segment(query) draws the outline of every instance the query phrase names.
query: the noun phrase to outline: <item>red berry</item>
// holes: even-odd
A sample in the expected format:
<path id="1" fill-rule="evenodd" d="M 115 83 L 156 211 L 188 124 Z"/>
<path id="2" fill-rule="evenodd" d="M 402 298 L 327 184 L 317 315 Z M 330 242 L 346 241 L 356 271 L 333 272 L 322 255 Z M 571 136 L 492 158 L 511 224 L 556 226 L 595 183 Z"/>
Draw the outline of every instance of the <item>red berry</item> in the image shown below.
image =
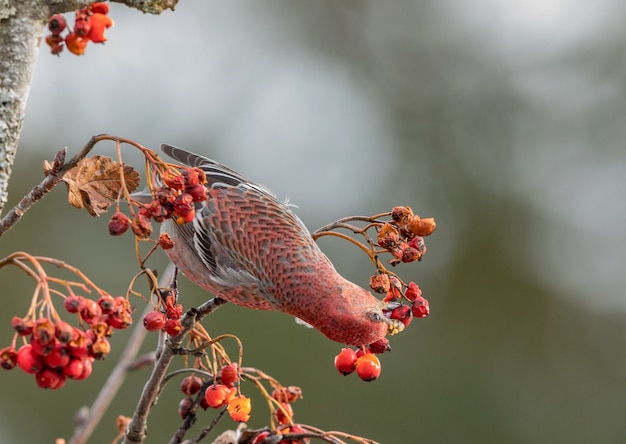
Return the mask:
<path id="1" fill-rule="evenodd" d="M 193 375 L 185 377 L 181 382 L 180 389 L 185 395 L 189 396 L 193 395 L 199 391 L 202 386 L 203 381 L 200 377 Z"/>
<path id="2" fill-rule="evenodd" d="M 266 442 L 266 438 L 269 438 L 272 434 L 268 431 L 263 431 L 255 436 L 253 440 L 252 440 L 250 444 L 262 444 Z"/>
<path id="3" fill-rule="evenodd" d="M 193 202 L 193 197 L 187 193 L 183 193 L 177 197 L 173 204 L 173 209 L 175 214 L 183 218 L 187 221 L 186 218 L 187 215 L 193 212 L 195 213 L 195 208 Z"/>
<path id="4" fill-rule="evenodd" d="M 83 360 L 78 358 L 72 357 L 69 361 L 67 365 L 62 369 L 63 374 L 68 377 L 72 379 L 77 379 L 82 375 L 84 371 L 84 367 Z"/>
<path id="5" fill-rule="evenodd" d="M 206 189 L 204 185 L 198 183 L 185 189 L 185 193 L 192 196 L 192 202 L 203 202 L 207 200 L 207 194 Z"/>
<path id="6" fill-rule="evenodd" d="M 55 336 L 58 341 L 66 345 L 72 338 L 74 334 L 74 328 L 70 324 L 66 322 L 61 320 L 57 320 L 54 325 L 55 325 Z"/>
<path id="7" fill-rule="evenodd" d="M 30 339 L 30 344 L 32 348 L 32 353 L 41 357 L 45 356 L 49 354 L 53 351 L 56 341 L 52 341 L 45 343 L 40 342 L 36 338 L 32 337 Z"/>
<path id="8" fill-rule="evenodd" d="M 80 376 L 72 378 L 75 380 L 83 380 L 90 376 L 92 372 L 92 358 L 84 358 L 82 361 L 83 367 L 83 371 L 80 375 Z"/>
<path id="9" fill-rule="evenodd" d="M 191 187 L 198 184 L 199 182 L 199 178 L 196 169 L 190 168 L 186 168 L 182 170 L 182 174 L 184 181 L 184 185 L 186 188 Z"/>
<path id="10" fill-rule="evenodd" d="M 412 320 L 411 312 L 411 308 L 407 305 L 401 305 L 391 311 L 390 315 L 390 319 L 398 320 L 402 322 L 406 328 Z"/>
<path id="11" fill-rule="evenodd" d="M 109 6 L 108 3 L 104 2 L 97 2 L 90 5 L 91 12 L 96 13 L 104 14 L 108 14 L 109 10 Z"/>
<path id="12" fill-rule="evenodd" d="M 207 389 L 204 397 L 208 405 L 213 408 L 218 408 L 223 406 L 227 404 L 234 396 L 236 392 L 235 388 L 230 388 L 222 384 L 211 384 Z"/>
<path id="13" fill-rule="evenodd" d="M 108 224 L 108 228 L 110 235 L 117 236 L 122 234 L 126 232 L 130 224 L 130 219 L 124 214 L 118 211 L 113 214 Z"/>
<path id="14" fill-rule="evenodd" d="M 16 361 L 18 366 L 25 372 L 31 374 L 35 374 L 42 369 L 43 365 L 43 361 L 42 357 L 33 353 L 31 344 L 26 344 L 21 347 L 17 352 L 17 357 Z"/>
<path id="15" fill-rule="evenodd" d="M 179 334 L 182 329 L 182 326 L 179 319 L 167 319 L 165 325 L 163 329 L 167 334 L 171 336 L 175 336 Z"/>
<path id="16" fill-rule="evenodd" d="M 336 356 L 334 361 L 336 369 L 343 375 L 347 375 L 351 373 L 355 370 L 355 366 L 357 359 L 356 353 L 353 349 L 349 348 L 343 348 L 340 353 Z"/>
<path id="17" fill-rule="evenodd" d="M 166 323 L 166 318 L 165 314 L 159 311 L 151 311 L 144 316 L 143 323 L 144 327 L 149 331 L 157 331 L 162 330 Z"/>
<path id="18" fill-rule="evenodd" d="M 33 330 L 32 336 L 32 340 L 36 341 L 43 345 L 49 343 L 55 339 L 55 327 L 53 322 L 48 318 L 44 317 L 36 320 Z"/>
<path id="19" fill-rule="evenodd" d="M 373 343 L 368 346 L 369 349 L 372 353 L 379 354 L 389 351 L 391 351 L 391 347 L 388 339 L 386 338 L 382 338 L 377 341 Z"/>
<path id="20" fill-rule="evenodd" d="M 280 405 L 283 408 L 277 408 L 274 412 L 274 416 L 277 423 L 283 425 L 291 423 L 294 415 L 293 409 L 290 403 L 285 402 L 281 402 Z"/>
<path id="21" fill-rule="evenodd" d="M 17 364 L 17 352 L 13 346 L 9 346 L 4 348 L 0 350 L 0 366 L 7 370 L 13 369 Z"/>
<path id="22" fill-rule="evenodd" d="M 70 359 L 70 355 L 68 351 L 62 343 L 56 342 L 53 350 L 49 354 L 44 357 L 44 364 L 48 367 L 55 369 L 62 369 L 69 363 Z"/>
<path id="23" fill-rule="evenodd" d="M 48 28 L 52 34 L 52 35 L 57 36 L 66 28 L 66 21 L 63 15 L 59 14 L 54 14 L 50 19 L 48 23 Z"/>
<path id="24" fill-rule="evenodd" d="M 222 367 L 220 373 L 220 379 L 221 383 L 231 388 L 238 379 L 238 369 L 236 363 L 232 363 Z"/>
<path id="25" fill-rule="evenodd" d="M 168 171 L 164 174 L 163 179 L 164 183 L 169 187 L 175 190 L 182 190 L 184 187 L 184 177 L 180 174 Z"/>
<path id="26" fill-rule="evenodd" d="M 84 299 L 82 296 L 71 295 L 71 296 L 66 297 L 64 301 L 64 306 L 66 310 L 70 313 L 78 313 L 83 303 Z"/>
<path id="27" fill-rule="evenodd" d="M 94 301 L 88 298 L 84 298 L 83 303 L 80 310 L 80 315 L 82 320 L 91 325 L 99 323 L 102 315 L 102 310 L 98 304 Z"/>
<path id="28" fill-rule="evenodd" d="M 84 332 L 75 327 L 74 326 L 72 339 L 68 342 L 67 347 L 71 355 L 80 359 L 86 358 L 88 355 L 88 348 L 91 343 L 91 341 Z"/>
<path id="29" fill-rule="evenodd" d="M 74 33 L 78 36 L 82 37 L 86 36 L 89 32 L 90 28 L 89 16 L 81 11 L 77 11 L 75 16 Z"/>
<path id="30" fill-rule="evenodd" d="M 425 317 L 429 315 L 429 304 L 427 300 L 421 296 L 418 296 L 413 302 L 412 309 L 412 313 L 414 317 L 420 318 Z"/>
<path id="31" fill-rule="evenodd" d="M 12 326 L 20 336 L 26 336 L 31 334 L 33 330 L 34 324 L 33 320 L 28 320 L 15 316 L 12 319 Z"/>
<path id="32" fill-rule="evenodd" d="M 89 32 L 87 35 L 88 39 L 95 43 L 103 43 L 107 41 L 107 40 L 104 34 L 106 30 L 114 25 L 113 21 L 110 17 L 105 14 L 100 13 L 96 12 L 89 16 Z"/>
<path id="33" fill-rule="evenodd" d="M 42 388 L 57 389 L 62 387 L 65 383 L 66 378 L 60 371 L 54 370 L 50 368 L 45 367 L 36 374 L 35 378 L 38 385 Z"/>
<path id="34" fill-rule="evenodd" d="M 381 372 L 381 365 L 378 359 L 375 354 L 368 353 L 370 354 L 365 354 L 357 359 L 356 366 L 356 370 L 357 374 L 362 380 L 367 381 L 371 381 L 378 378 Z"/>

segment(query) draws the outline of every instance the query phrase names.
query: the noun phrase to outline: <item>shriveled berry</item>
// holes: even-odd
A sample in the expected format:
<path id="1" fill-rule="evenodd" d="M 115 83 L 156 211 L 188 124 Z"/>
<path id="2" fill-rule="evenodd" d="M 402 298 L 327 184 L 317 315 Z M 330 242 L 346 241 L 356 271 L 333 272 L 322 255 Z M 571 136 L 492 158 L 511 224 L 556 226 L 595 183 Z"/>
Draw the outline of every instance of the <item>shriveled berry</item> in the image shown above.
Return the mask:
<path id="1" fill-rule="evenodd" d="M 302 391 L 300 387 L 296 386 L 289 386 L 285 387 L 281 387 L 276 389 L 271 393 L 273 398 L 280 402 L 286 402 L 290 403 L 302 398 Z"/>
<path id="2" fill-rule="evenodd" d="M 408 246 L 417 250 L 420 254 L 422 257 L 426 252 L 426 248 L 424 239 L 420 236 L 415 236 L 408 242 Z"/>
<path id="3" fill-rule="evenodd" d="M 175 214 L 183 218 L 193 211 L 195 210 L 193 203 L 193 197 L 187 193 L 183 193 L 177 197 L 173 204 L 173 209 Z"/>
<path id="4" fill-rule="evenodd" d="M 99 337 L 92 343 L 88 350 L 89 352 L 89 356 L 99 360 L 106 358 L 110 352 L 111 348 L 109 341 L 104 337 Z"/>
<path id="5" fill-rule="evenodd" d="M 128 230 L 130 224 L 130 220 L 128 216 L 121 212 L 117 211 L 112 216 L 108 223 L 108 228 L 110 235 L 116 236 L 120 235 L 124 233 Z"/>
<path id="6" fill-rule="evenodd" d="M 389 223 L 385 223 L 381 228 L 377 236 L 377 242 L 379 246 L 383 248 L 388 249 L 394 248 L 397 244 L 399 240 L 399 235 L 398 230 Z"/>
<path id="7" fill-rule="evenodd" d="M 189 398 L 183 398 L 179 403 L 178 408 L 178 412 L 180 417 L 184 420 L 189 414 L 193 405 L 193 400 Z"/>
<path id="8" fill-rule="evenodd" d="M 362 380 L 367 381 L 371 381 L 378 378 L 381 373 L 381 365 L 378 359 L 375 354 L 368 353 L 370 354 L 365 354 L 357 359 L 356 366 L 356 370 L 357 374 Z"/>
<path id="9" fill-rule="evenodd" d="M 174 242 L 171 237 L 168 233 L 161 233 L 159 237 L 159 243 L 160 247 L 164 250 L 166 250 L 170 249 L 174 247 Z"/>
<path id="10" fill-rule="evenodd" d="M 351 373 L 355 370 L 355 366 L 357 359 L 356 353 L 353 349 L 349 348 L 343 348 L 339 354 L 335 358 L 334 363 L 337 370 L 343 375 L 347 375 Z"/>
<path id="11" fill-rule="evenodd" d="M 429 304 L 427 300 L 421 296 L 418 296 L 414 301 L 411 310 L 414 317 L 420 318 L 425 317 L 429 315 Z"/>
<path id="12" fill-rule="evenodd" d="M 420 251 L 405 244 L 401 249 L 402 253 L 401 261 L 404 263 L 409 263 L 421 260 L 422 254 Z"/>
<path id="13" fill-rule="evenodd" d="M 418 216 L 414 216 L 408 225 L 408 229 L 413 235 L 418 236 L 426 236 L 430 234 L 435 231 L 436 227 L 436 223 L 434 218 L 426 218 L 422 219 Z"/>
<path id="14" fill-rule="evenodd" d="M 164 313 L 155 310 L 148 313 L 144 316 L 143 320 L 143 324 L 147 331 L 158 331 L 163 329 L 166 323 L 166 317 Z"/>
<path id="15" fill-rule="evenodd" d="M 418 285 L 414 282 L 410 282 L 405 292 L 405 298 L 411 302 L 413 302 L 417 297 L 421 296 L 421 291 Z"/>
<path id="16" fill-rule="evenodd" d="M 385 273 L 377 274 L 370 277 L 370 288 L 377 293 L 385 293 L 389 291 L 390 287 L 390 282 L 389 275 Z"/>
<path id="17" fill-rule="evenodd" d="M 238 367 L 236 363 L 232 363 L 222 367 L 220 373 L 220 379 L 221 383 L 229 387 L 232 387 L 238 379 Z"/>
<path id="18" fill-rule="evenodd" d="M 136 214 L 131 223 L 131 228 L 133 232 L 138 238 L 142 239 L 149 238 L 152 233 L 153 229 L 149 217 L 145 214 L 140 212 Z"/>
<path id="19" fill-rule="evenodd" d="M 195 375 L 191 375 L 184 378 L 181 382 L 180 389 L 185 395 L 189 396 L 193 395 L 199 391 L 202 386 L 202 379 Z"/>
<path id="20" fill-rule="evenodd" d="M 398 225 L 404 225 L 408 223 L 413 218 L 413 213 L 410 207 L 406 206 L 397 206 L 392 208 L 391 216 L 394 222 Z"/>
<path id="21" fill-rule="evenodd" d="M 76 55 L 83 55 L 89 40 L 86 38 L 77 34 L 75 31 L 65 36 L 65 42 L 66 46 L 70 52 Z"/>

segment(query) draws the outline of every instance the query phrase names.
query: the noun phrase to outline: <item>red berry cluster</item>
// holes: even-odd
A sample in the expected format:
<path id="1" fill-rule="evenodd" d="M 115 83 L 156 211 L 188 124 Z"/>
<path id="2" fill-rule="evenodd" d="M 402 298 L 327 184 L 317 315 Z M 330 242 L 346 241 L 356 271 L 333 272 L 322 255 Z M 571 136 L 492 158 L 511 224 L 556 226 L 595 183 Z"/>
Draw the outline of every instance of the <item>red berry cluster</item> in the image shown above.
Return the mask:
<path id="1" fill-rule="evenodd" d="M 157 309 L 148 313 L 144 317 L 143 324 L 147 331 L 158 331 L 162 330 L 171 336 L 175 336 L 179 334 L 182 329 L 181 320 L 183 312 L 183 306 L 176 302 L 174 295 L 170 293 L 164 298 L 163 310 Z"/>
<path id="2" fill-rule="evenodd" d="M 50 34 L 46 36 L 46 42 L 51 48 L 51 54 L 58 55 L 63 51 L 64 45 L 72 53 L 76 55 L 83 55 L 89 41 L 96 43 L 103 43 L 107 40 L 104 34 L 105 30 L 113 26 L 113 20 L 107 15 L 109 11 L 109 5 L 104 2 L 97 2 L 80 9 L 75 12 L 74 30 L 67 33 L 64 38 L 61 34 L 68 28 L 67 23 L 63 15 L 59 14 L 52 15 L 48 23 L 48 27 Z"/>
<path id="3" fill-rule="evenodd" d="M 366 347 L 360 348 L 356 350 L 349 348 L 343 348 L 339 354 L 335 358 L 335 367 L 342 375 L 346 376 L 356 371 L 357 375 L 363 380 L 368 382 L 377 379 L 381 373 L 381 364 L 376 355 L 390 350 L 389 341 L 384 338 Z"/>
<path id="4" fill-rule="evenodd" d="M 143 239 L 150 237 L 153 230 L 151 220 L 160 223 L 168 219 L 174 219 L 179 223 L 191 222 L 195 216 L 196 204 L 207 200 L 206 181 L 206 174 L 199 168 L 183 168 L 176 172 L 169 170 L 162 176 L 164 185 L 153 191 L 153 200 L 148 204 L 136 204 L 142 206 L 132 220 L 122 213 L 118 211 L 114 214 L 109 222 L 108 228 L 111 235 L 121 235 L 130 227 L 136 236 Z M 168 235 L 164 235 L 158 240 L 164 249 L 171 248 L 171 240 Z"/>
<path id="5" fill-rule="evenodd" d="M 78 380 L 86 379 L 92 373 L 92 361 L 105 358 L 110 353 L 110 345 L 107 338 L 113 333 L 113 329 L 122 329 L 128 327 L 132 321 L 130 314 L 132 310 L 126 298 L 104 295 L 97 301 L 74 295 L 66 297 L 64 304 L 66 311 L 77 314 L 82 328 L 75 327 L 60 319 L 53 320 L 43 316 L 37 319 L 14 317 L 11 323 L 18 336 L 25 337 L 26 343 L 17 350 L 13 345 L 0 350 L 0 366 L 6 369 L 13 369 L 17 364 L 25 373 L 34 374 L 37 384 L 43 388 L 57 389 L 63 386 L 67 378 Z"/>
<path id="6" fill-rule="evenodd" d="M 208 386 L 202 395 L 199 405 L 204 409 L 211 408 L 221 408 L 226 406 L 230 416 L 235 422 L 247 422 L 250 417 L 251 407 L 251 402 L 249 398 L 239 394 L 235 384 L 240 380 L 238 367 L 236 363 L 231 363 L 222 366 L 219 373 L 216 378 L 214 383 Z M 180 386 L 180 390 L 187 396 L 180 401 L 178 411 L 183 420 L 189 415 L 194 404 L 190 396 L 198 394 L 202 388 L 204 383 L 202 379 L 195 375 L 191 375 L 183 379 Z"/>
<path id="7" fill-rule="evenodd" d="M 109 12 L 109 4 L 102 2 L 97 2 L 80 9 L 76 12 L 74 20 L 74 30 L 67 33 L 64 37 L 61 35 L 68 27 L 64 17 L 60 14 L 53 15 L 48 22 L 48 29 L 51 33 L 46 36 L 46 42 L 50 47 L 50 53 L 58 55 L 63 51 L 63 47 L 67 46 L 68 51 L 73 54 L 80 55 L 84 54 L 87 43 L 91 42 L 96 43 L 103 43 L 107 40 L 104 35 L 104 31 L 113 26 L 113 20 L 107 15 Z"/>

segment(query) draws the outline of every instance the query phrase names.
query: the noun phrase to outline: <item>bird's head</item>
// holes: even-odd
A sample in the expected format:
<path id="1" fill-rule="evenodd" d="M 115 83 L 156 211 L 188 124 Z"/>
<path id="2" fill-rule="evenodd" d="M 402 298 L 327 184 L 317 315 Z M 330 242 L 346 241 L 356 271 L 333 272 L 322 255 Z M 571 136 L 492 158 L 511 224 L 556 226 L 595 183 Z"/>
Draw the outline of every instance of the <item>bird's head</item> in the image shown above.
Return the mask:
<path id="1" fill-rule="evenodd" d="M 403 330 L 404 326 L 400 321 L 391 319 L 384 312 L 393 308 L 393 303 L 387 303 L 379 300 L 366 290 L 346 280 L 342 290 L 342 297 L 336 300 L 341 302 L 329 308 L 322 322 L 310 322 L 313 326 L 330 339 L 344 344 L 356 346 L 368 345 L 383 338 L 388 334 L 394 334 Z"/>

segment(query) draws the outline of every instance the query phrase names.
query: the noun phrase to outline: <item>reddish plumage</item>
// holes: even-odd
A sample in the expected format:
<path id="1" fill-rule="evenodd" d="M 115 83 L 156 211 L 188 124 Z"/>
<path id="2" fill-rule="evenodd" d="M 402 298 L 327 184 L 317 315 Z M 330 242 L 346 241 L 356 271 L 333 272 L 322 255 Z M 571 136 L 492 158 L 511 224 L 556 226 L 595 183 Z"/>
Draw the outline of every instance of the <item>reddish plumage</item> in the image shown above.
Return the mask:
<path id="1" fill-rule="evenodd" d="M 189 166 L 202 168 L 207 175 L 208 185 L 207 201 L 197 205 L 195 218 L 191 223 L 181 224 L 169 219 L 163 223 L 161 231 L 170 235 L 174 241 L 174 247 L 165 251 L 173 263 L 193 282 L 208 291 L 232 303 L 254 309 L 282 311 L 304 320 L 332 340 L 349 345 L 366 345 L 381 339 L 390 331 L 398 328 L 398 324 L 383 314 L 383 304 L 367 291 L 340 276 L 329 260 L 321 251 L 302 222 L 290 209 L 267 191 L 226 167 L 211 160 L 168 145 L 161 145 L 164 152 L 181 163 Z"/>

